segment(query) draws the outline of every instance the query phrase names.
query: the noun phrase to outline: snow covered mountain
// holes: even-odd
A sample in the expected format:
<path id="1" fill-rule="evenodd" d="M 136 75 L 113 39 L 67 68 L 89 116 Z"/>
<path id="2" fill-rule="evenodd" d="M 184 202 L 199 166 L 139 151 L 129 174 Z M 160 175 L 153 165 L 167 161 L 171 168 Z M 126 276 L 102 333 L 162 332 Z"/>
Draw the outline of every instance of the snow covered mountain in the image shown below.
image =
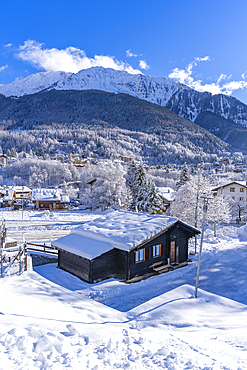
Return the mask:
<path id="1" fill-rule="evenodd" d="M 159 78 L 147 76 L 141 74 L 133 75 L 123 71 L 118 71 L 101 67 L 93 67 L 89 69 L 82 70 L 77 73 L 53 72 L 43 72 L 34 74 L 6 85 L 0 85 L 0 93 L 7 97 L 12 96 L 18 97 L 29 94 L 33 94 L 45 90 L 50 90 L 54 89 L 59 90 L 100 90 L 115 93 L 124 93 L 164 106 L 173 111 L 182 117 L 194 121 L 197 119 L 197 124 L 200 124 L 199 114 L 205 112 L 210 112 L 229 120 L 247 127 L 247 106 L 233 97 L 222 95 L 214 95 L 206 92 L 202 93 L 194 90 L 186 86 L 175 82 L 166 78 Z"/>

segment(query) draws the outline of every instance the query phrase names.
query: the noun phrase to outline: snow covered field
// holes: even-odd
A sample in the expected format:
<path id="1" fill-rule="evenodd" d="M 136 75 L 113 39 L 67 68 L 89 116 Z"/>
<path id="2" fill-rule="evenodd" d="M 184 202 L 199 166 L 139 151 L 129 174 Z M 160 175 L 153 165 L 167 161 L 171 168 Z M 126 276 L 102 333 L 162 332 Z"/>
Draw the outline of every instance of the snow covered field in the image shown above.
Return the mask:
<path id="1" fill-rule="evenodd" d="M 86 283 L 51 264 L 37 267 L 18 276 L 6 277 L 0 281 L 0 369 L 137 369 L 208 369 L 238 370 L 247 369 L 247 247 L 246 230 L 242 228 L 242 233 L 232 226 L 220 231 L 220 237 L 214 238 L 211 229 L 206 229 L 199 286 L 198 299 L 193 298 L 198 254 L 193 258 L 193 262 L 186 267 L 133 284 L 128 285 L 114 279 L 91 285 Z M 10 237 L 23 234 L 33 241 L 44 241 L 64 235 L 82 222 L 97 217 L 97 214 L 81 212 L 56 213 L 42 212 L 26 213 L 23 218 L 21 212 L 8 212 L 4 214 Z"/>

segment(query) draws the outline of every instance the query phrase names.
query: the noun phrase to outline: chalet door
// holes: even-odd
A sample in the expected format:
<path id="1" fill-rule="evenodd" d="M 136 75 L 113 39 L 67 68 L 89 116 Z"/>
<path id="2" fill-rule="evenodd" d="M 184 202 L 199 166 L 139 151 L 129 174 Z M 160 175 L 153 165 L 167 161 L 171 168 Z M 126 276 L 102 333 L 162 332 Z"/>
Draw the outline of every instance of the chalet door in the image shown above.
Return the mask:
<path id="1" fill-rule="evenodd" d="M 176 242 L 174 241 L 172 241 L 170 245 L 170 263 L 176 262 Z"/>

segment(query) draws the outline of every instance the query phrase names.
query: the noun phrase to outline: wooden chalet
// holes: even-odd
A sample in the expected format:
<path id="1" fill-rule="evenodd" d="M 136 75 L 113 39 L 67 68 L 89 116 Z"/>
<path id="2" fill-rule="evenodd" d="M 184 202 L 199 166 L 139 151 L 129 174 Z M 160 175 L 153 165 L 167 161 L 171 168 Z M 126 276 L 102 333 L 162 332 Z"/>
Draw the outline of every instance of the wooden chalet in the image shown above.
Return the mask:
<path id="1" fill-rule="evenodd" d="M 103 215 L 75 229 L 68 235 L 53 242 L 52 245 L 58 249 L 58 266 L 67 271 L 90 283 L 113 277 L 123 279 L 128 281 L 136 277 L 141 277 L 148 274 L 156 273 L 167 270 L 167 268 L 184 263 L 188 258 L 188 239 L 200 233 L 199 230 L 188 225 L 176 218 L 119 211 L 108 211 Z"/>
<path id="2" fill-rule="evenodd" d="M 32 194 L 32 190 L 26 186 L 14 186 L 13 185 L 12 190 L 14 190 L 15 198 L 16 200 L 25 199 L 31 199 Z"/>
<path id="3" fill-rule="evenodd" d="M 35 208 L 35 209 L 40 210 L 44 209 L 45 210 L 60 210 L 65 209 L 67 205 L 69 202 L 69 197 L 67 196 L 62 195 L 62 190 L 60 189 L 33 189 L 32 194 L 32 202 Z"/>

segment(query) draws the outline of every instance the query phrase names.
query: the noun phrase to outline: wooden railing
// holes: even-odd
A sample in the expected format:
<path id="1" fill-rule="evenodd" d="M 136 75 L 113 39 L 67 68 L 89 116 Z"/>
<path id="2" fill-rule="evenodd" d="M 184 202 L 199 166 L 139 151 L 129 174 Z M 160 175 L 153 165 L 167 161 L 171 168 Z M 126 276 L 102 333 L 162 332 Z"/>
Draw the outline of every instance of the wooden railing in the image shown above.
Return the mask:
<path id="1" fill-rule="evenodd" d="M 4 270 L 15 266 L 18 271 L 19 275 L 23 272 L 27 270 L 27 252 L 32 251 L 41 253 L 45 253 L 54 255 L 58 256 L 58 251 L 54 247 L 43 244 L 38 244 L 29 242 L 25 242 L 20 246 L 11 247 L 7 248 L 0 248 L 0 277 L 2 278 L 4 275 Z"/>
<path id="2" fill-rule="evenodd" d="M 45 253 L 56 255 L 58 255 L 58 249 L 57 251 L 54 247 L 45 245 L 45 242 L 43 245 L 29 242 L 26 242 L 26 250 L 29 251 L 33 251 Z"/>
<path id="3" fill-rule="evenodd" d="M 0 274 L 2 279 L 4 273 L 4 269 L 8 268 L 12 266 L 16 266 L 20 276 L 23 268 L 23 262 L 24 264 L 24 270 L 28 269 L 27 268 L 27 256 L 25 248 L 25 245 L 21 245 L 23 246 L 6 248 L 0 248 Z"/>

